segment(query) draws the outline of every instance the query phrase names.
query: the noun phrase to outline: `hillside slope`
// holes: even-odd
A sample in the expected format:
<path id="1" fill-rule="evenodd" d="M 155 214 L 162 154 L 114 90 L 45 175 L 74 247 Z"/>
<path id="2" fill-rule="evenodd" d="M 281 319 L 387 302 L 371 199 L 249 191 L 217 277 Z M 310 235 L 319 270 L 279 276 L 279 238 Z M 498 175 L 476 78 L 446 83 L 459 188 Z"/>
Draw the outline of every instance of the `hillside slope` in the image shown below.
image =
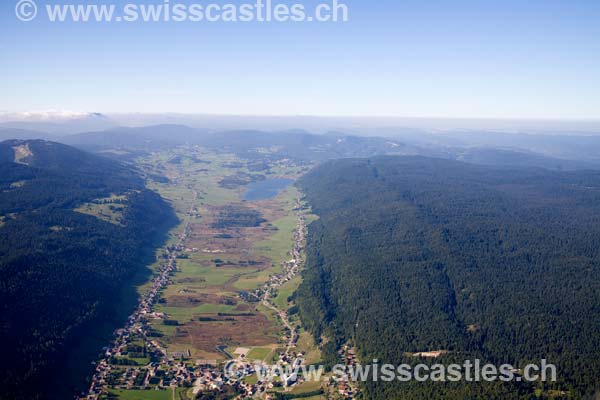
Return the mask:
<path id="1" fill-rule="evenodd" d="M 600 344 L 600 172 L 554 172 L 538 169 L 500 169 L 418 157 L 381 157 L 368 160 L 343 160 L 326 163 L 307 175 L 300 184 L 319 219 L 309 227 L 307 271 L 297 297 L 304 323 L 318 337 L 337 338 L 337 344 L 353 339 L 363 360 L 377 359 L 394 364 L 423 362 L 406 354 L 444 349 L 450 352 L 441 362 L 481 359 L 500 365 L 506 362 L 522 368 L 524 364 L 547 359 L 559 367 L 559 383 L 542 387 L 512 383 L 495 384 L 371 383 L 364 387 L 368 399 L 490 399 L 530 399 L 537 388 L 542 399 L 563 391 L 578 399 L 593 395 L 600 388 L 598 351 Z M 329 362 L 336 363 L 335 347 L 331 343 L 326 346 Z"/>
<path id="2" fill-rule="evenodd" d="M 142 180 L 131 171 L 111 161 L 60 144 L 39 141 L 10 141 L 0 143 L 0 338 L 3 345 L 0 384 L 3 399 L 62 398 L 74 388 L 64 387 L 67 382 L 64 366 L 70 352 L 88 335 L 101 335 L 98 331 L 88 330 L 116 318 L 115 300 L 134 274 L 142 269 L 143 260 L 152 254 L 150 247 L 162 228 L 174 220 L 170 207 L 156 194 L 146 189 Z M 79 371 L 79 378 L 83 378 L 88 371 Z M 84 366 L 94 360 L 82 360 Z"/>

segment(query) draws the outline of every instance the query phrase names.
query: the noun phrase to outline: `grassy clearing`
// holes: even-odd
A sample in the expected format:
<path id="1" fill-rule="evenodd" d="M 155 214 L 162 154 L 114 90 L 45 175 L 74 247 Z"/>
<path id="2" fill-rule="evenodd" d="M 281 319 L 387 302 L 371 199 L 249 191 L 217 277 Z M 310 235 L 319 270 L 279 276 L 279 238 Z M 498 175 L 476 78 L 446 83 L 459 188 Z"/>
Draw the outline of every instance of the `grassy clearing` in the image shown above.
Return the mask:
<path id="1" fill-rule="evenodd" d="M 278 324 L 281 324 L 281 320 L 278 316 L 272 309 L 268 308 L 261 303 L 260 303 L 256 305 L 256 311 L 266 316 L 269 321 L 274 322 Z"/>
<path id="2" fill-rule="evenodd" d="M 299 395 L 306 393 L 315 392 L 322 388 L 322 382 L 318 381 L 309 381 L 311 382 L 306 382 L 293 388 L 290 392 L 290 394 Z"/>
<path id="3" fill-rule="evenodd" d="M 204 287 L 211 286 L 222 286 L 234 277 L 252 272 L 244 268 L 219 268 L 211 266 L 202 266 L 197 264 L 192 260 L 178 260 L 178 271 L 175 277 L 174 282 L 177 284 L 184 284 L 194 282 L 194 286 Z"/>
<path id="4" fill-rule="evenodd" d="M 256 374 L 252 374 L 252 375 L 246 377 L 242 379 L 245 382 L 249 384 L 256 384 L 258 381 L 258 377 Z"/>
<path id="5" fill-rule="evenodd" d="M 301 331 L 299 335 L 297 346 L 299 351 L 305 353 L 305 360 L 308 365 L 312 364 L 316 364 L 320 362 L 322 358 L 321 353 L 315 342 L 313 337 L 310 333 L 305 331 Z"/>
<path id="6" fill-rule="evenodd" d="M 200 179 L 195 182 L 197 186 L 202 188 L 200 199 L 203 204 L 212 205 L 222 205 L 230 202 L 237 201 L 238 195 L 234 190 L 221 188 L 218 183 L 218 178 L 211 177 L 207 179 Z"/>
<path id="7" fill-rule="evenodd" d="M 277 230 L 267 239 L 256 243 L 254 247 L 258 253 L 271 259 L 274 265 L 279 266 L 290 258 L 289 253 L 293 245 L 293 233 L 297 224 L 297 218 L 293 211 L 295 200 L 298 196 L 298 190 L 292 186 L 287 189 L 276 198 L 281 201 L 283 206 L 287 211 L 287 215 L 272 222 L 272 224 Z"/>
<path id="8" fill-rule="evenodd" d="M 185 187 L 175 186 L 159 183 L 153 183 L 148 185 L 148 187 L 156 191 L 171 204 L 176 213 L 177 217 L 181 220 L 187 219 L 187 213 L 193 204 L 192 202 L 193 196 L 193 191 Z"/>
<path id="9" fill-rule="evenodd" d="M 283 285 L 278 289 L 278 293 L 274 300 L 275 305 L 280 309 L 286 310 L 292 306 L 288 299 L 297 289 L 302 281 L 302 277 L 298 275 Z"/>
<path id="10" fill-rule="evenodd" d="M 131 360 L 135 362 L 139 365 L 144 366 L 144 365 L 148 365 L 151 361 L 149 357 L 145 357 L 147 358 L 128 358 Z"/>
<path id="11" fill-rule="evenodd" d="M 254 348 L 247 354 L 247 358 L 251 360 L 265 360 L 272 353 L 272 349 L 270 348 Z"/>
<path id="12" fill-rule="evenodd" d="M 176 326 L 167 325 L 161 324 L 163 323 L 159 320 L 155 322 L 151 322 L 150 326 L 151 325 L 153 329 L 159 332 L 164 335 L 160 340 L 160 341 L 164 341 L 166 337 L 167 338 L 176 336 L 177 328 Z"/>
<path id="13" fill-rule="evenodd" d="M 121 225 L 124 210 L 126 209 L 127 195 L 112 195 L 108 198 L 96 199 L 89 203 L 85 203 L 74 209 L 75 212 L 92 216 L 115 225 Z"/>
<path id="14" fill-rule="evenodd" d="M 279 265 L 290 258 L 289 253 L 292 247 L 293 241 L 293 232 L 296 226 L 296 218 L 291 212 L 290 214 L 273 222 L 273 225 L 278 229 L 267 239 L 259 242 L 255 244 L 255 248 L 258 253 L 271 259 L 274 265 Z"/>
<path id="15" fill-rule="evenodd" d="M 319 217 L 317 215 L 313 214 L 306 214 L 306 222 L 307 226 L 312 222 L 313 222 L 319 219 Z"/>
<path id="16" fill-rule="evenodd" d="M 260 287 L 264 285 L 268 280 L 270 275 L 281 271 L 281 267 L 273 267 L 262 271 L 259 271 L 241 276 L 233 285 L 237 289 L 242 290 L 251 291 Z"/>
<path id="17" fill-rule="evenodd" d="M 328 399 L 324 396 L 322 395 L 318 395 L 316 396 L 306 397 L 302 397 L 302 400 L 324 400 Z"/>
<path id="18" fill-rule="evenodd" d="M 167 319 L 176 320 L 180 323 L 186 323 L 198 317 L 202 314 L 231 313 L 236 312 L 236 306 L 221 304 L 203 304 L 196 307 L 169 307 L 160 305 L 156 306 L 156 311 L 164 313 L 169 317 Z"/>

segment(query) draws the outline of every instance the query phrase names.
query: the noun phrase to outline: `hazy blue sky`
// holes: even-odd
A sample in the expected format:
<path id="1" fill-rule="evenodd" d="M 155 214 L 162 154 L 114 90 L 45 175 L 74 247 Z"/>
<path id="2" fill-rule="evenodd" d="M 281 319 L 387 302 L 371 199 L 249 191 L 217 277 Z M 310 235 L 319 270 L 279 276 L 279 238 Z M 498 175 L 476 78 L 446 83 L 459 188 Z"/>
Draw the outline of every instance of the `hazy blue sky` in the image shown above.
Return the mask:
<path id="1" fill-rule="evenodd" d="M 348 0 L 351 22 L 334 24 L 302 23 L 86 23 L 50 23 L 39 19 L 28 23 L 17 21 L 14 12 L 16 0 L 0 1 L 0 111 L 15 111 L 57 109 L 108 112 L 165 112 L 251 114 L 368 115 L 413 116 L 484 117 L 600 118 L 600 0 L 507 0 L 500 1 Z"/>

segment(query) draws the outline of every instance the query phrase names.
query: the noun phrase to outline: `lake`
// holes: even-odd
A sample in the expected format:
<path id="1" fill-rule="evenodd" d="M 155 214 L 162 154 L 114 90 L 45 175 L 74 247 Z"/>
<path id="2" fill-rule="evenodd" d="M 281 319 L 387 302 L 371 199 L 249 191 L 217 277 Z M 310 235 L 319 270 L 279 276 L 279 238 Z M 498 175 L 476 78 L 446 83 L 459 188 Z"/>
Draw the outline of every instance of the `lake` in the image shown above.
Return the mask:
<path id="1" fill-rule="evenodd" d="M 244 194 L 243 199 L 249 201 L 257 201 L 270 199 L 276 197 L 281 192 L 291 185 L 295 181 L 291 179 L 281 178 L 277 178 L 275 179 L 269 179 L 261 181 L 253 182 L 247 185 L 247 190 Z"/>

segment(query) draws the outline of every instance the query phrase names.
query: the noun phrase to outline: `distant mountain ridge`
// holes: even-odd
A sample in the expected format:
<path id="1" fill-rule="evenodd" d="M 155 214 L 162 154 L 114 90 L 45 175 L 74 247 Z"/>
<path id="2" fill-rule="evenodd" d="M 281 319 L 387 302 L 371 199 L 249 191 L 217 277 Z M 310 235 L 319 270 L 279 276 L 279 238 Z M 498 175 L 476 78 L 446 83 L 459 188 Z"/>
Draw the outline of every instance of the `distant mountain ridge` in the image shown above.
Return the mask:
<path id="1" fill-rule="evenodd" d="M 46 139 L 48 140 L 58 138 L 54 135 L 49 133 L 33 130 L 17 128 L 9 128 L 3 127 L 0 123 L 0 141 L 16 139 L 19 140 Z"/>
<path id="2" fill-rule="evenodd" d="M 501 148 L 485 147 L 476 147 L 474 148 L 469 148 L 463 151 L 456 151 L 456 159 L 462 161 L 474 164 L 497 166 L 528 167 L 534 167 L 555 170 L 572 170 L 595 169 L 600 169 L 600 160 L 596 162 L 564 159 L 550 157 L 542 154 L 520 150 L 514 150 Z"/>
<path id="3" fill-rule="evenodd" d="M 524 166 L 558 170 L 589 169 L 600 169 L 600 136 L 561 136 L 518 134 L 508 134 L 500 132 L 468 132 L 460 131 L 444 134 L 416 133 L 400 129 L 397 137 L 360 136 L 334 131 L 322 134 L 315 134 L 301 130 L 276 131 L 272 132 L 256 130 L 212 131 L 190 127 L 185 125 L 170 124 L 141 127 L 114 127 L 109 129 L 57 136 L 47 133 L 15 129 L 0 129 L 0 139 L 15 138 L 19 139 L 48 138 L 89 151 L 104 154 L 111 157 L 125 159 L 175 146 L 188 145 L 203 146 L 218 152 L 231 152 L 245 158 L 289 158 L 306 161 L 322 161 L 332 159 L 360 157 L 370 157 L 378 155 L 419 155 L 464 161 L 477 164 L 490 165 Z"/>
<path id="4" fill-rule="evenodd" d="M 163 148 L 166 146 L 174 146 L 189 143 L 197 143 L 205 132 L 182 125 L 158 125 L 140 128 L 118 127 L 102 131 L 86 132 L 62 137 L 60 142 L 93 151 L 99 151 L 113 149 L 122 149 L 138 151 L 152 151 Z"/>

